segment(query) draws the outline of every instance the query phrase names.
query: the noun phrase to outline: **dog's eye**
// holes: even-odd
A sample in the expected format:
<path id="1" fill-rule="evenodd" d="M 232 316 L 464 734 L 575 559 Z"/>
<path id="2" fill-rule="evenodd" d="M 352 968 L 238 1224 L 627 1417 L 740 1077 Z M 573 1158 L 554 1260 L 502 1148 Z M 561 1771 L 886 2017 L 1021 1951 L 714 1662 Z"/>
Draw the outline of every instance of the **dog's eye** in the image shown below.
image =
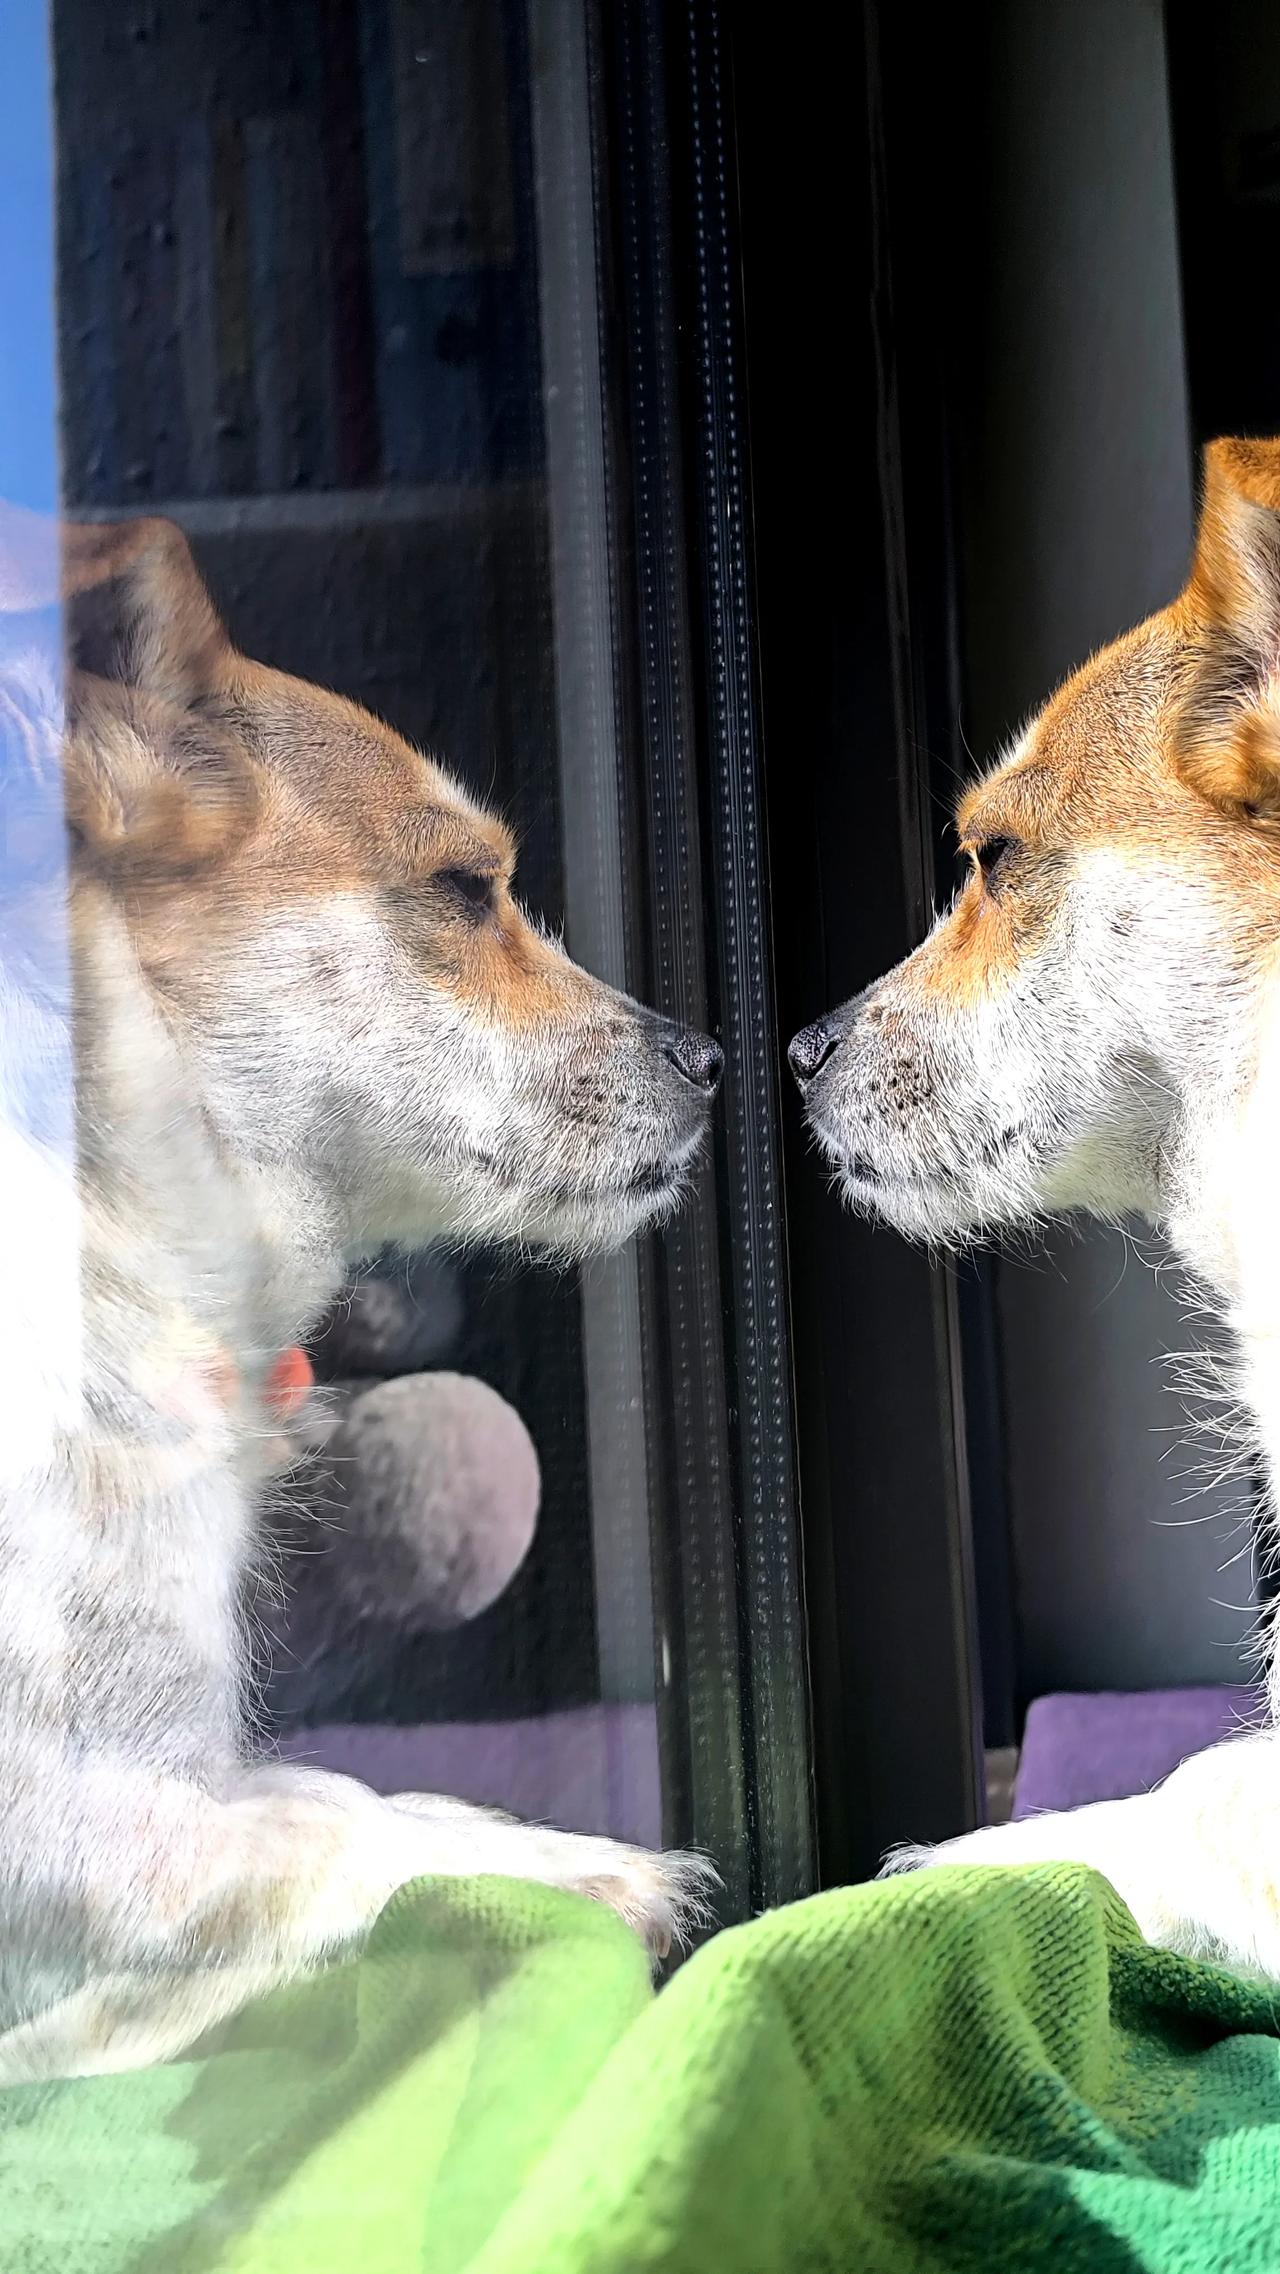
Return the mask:
<path id="1" fill-rule="evenodd" d="M 984 880 L 989 883 L 1012 848 L 1014 841 L 1007 836 L 993 836 L 983 841 L 975 848 L 974 857 Z"/>
<path id="2" fill-rule="evenodd" d="M 475 919 L 492 909 L 495 881 L 492 875 L 463 869 L 450 869 L 437 872 L 436 883 L 465 907 L 466 912 Z"/>

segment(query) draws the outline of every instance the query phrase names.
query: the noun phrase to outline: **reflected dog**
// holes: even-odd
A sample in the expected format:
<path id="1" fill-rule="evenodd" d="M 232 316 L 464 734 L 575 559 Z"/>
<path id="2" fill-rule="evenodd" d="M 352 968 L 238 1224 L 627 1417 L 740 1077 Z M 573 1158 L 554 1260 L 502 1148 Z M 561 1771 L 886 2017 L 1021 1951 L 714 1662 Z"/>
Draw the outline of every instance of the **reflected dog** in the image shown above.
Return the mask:
<path id="1" fill-rule="evenodd" d="M 699 1913 L 714 1875 L 701 1860 L 557 1832 L 437 1796 L 378 1797 L 351 1779 L 250 1758 L 241 1588 L 256 1555 L 256 1507 L 272 1453 L 269 1366 L 324 1310 L 354 1261 L 390 1244 L 483 1236 L 579 1256 L 624 1240 L 675 1207 L 703 1136 L 722 1067 L 715 1042 L 660 1018 L 577 968 L 515 900 L 511 833 L 442 771 L 355 704 L 252 662 L 232 648 L 179 530 L 156 520 L 61 533 L 10 512 L 0 520 L 0 733 L 6 826 L 0 911 L 6 1109 L 0 1123 L 10 1276 L 1 1357 L 14 1420 L 0 1447 L 0 1811 L 0 2080 L 81 2073 L 171 2056 L 250 1995 L 353 1945 L 397 1886 L 422 1874 L 496 1872 L 577 1890 L 615 1908 L 658 1953 Z M 36 628 L 61 589 L 65 677 Z"/>

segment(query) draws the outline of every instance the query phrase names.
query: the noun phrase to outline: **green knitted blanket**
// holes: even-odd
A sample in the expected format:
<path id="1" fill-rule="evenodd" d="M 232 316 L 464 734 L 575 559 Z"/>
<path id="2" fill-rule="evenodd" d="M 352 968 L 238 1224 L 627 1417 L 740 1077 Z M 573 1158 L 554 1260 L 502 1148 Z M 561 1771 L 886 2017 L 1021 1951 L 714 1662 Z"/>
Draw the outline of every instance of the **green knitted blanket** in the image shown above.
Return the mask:
<path id="1" fill-rule="evenodd" d="M 418 1884 L 390 1904 L 362 1958 L 262 2004 L 185 2061 L 125 2077 L 16 2089 L 1 2098 L 0 2263 L 6 2274 L 418 2274 L 621 2274 L 654 2267 L 706 2274 L 832 2269 L 868 2274 L 1046 2269 L 1046 2274 L 1256 2274 L 1280 2268 L 1280 2020 L 1271 1991 L 1149 1949 L 1109 1886 L 1082 1868 L 952 1869 L 820 1897 L 719 1936 L 654 1999 L 638 1947 L 612 1916 L 576 1898 L 492 1879 Z"/>

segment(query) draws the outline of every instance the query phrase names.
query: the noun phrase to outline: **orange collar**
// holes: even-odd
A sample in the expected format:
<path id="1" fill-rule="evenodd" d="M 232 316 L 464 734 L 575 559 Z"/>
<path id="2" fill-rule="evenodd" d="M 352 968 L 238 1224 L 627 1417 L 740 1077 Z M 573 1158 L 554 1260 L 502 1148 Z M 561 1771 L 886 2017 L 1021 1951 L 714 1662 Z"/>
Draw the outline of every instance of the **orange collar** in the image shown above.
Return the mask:
<path id="1" fill-rule="evenodd" d="M 269 1410 L 281 1421 L 287 1421 L 295 1417 L 305 1403 L 307 1395 L 314 1384 L 313 1369 L 304 1350 L 297 1345 L 284 1349 L 271 1365 L 266 1380 L 264 1395 Z"/>

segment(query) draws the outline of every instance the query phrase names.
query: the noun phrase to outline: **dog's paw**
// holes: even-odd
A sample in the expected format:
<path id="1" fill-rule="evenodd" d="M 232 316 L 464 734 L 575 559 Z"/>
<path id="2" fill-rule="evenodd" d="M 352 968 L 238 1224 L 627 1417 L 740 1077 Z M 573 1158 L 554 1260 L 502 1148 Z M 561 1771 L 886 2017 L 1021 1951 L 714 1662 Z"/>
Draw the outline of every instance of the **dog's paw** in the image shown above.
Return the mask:
<path id="1" fill-rule="evenodd" d="M 639 1936 L 655 1961 L 663 1959 L 674 1949 L 686 1949 L 696 1930 L 714 1925 L 713 1897 L 721 1879 L 711 1862 L 696 1854 L 677 1851 L 651 1851 L 602 1840 L 581 1843 L 597 1854 L 567 1859 L 570 1875 L 558 1883 L 614 1909 Z"/>
<path id="2" fill-rule="evenodd" d="M 1185 1762 L 1161 1787 L 1144 1795 L 1034 1816 L 967 1834 L 934 1847 L 903 1846 L 886 1858 L 882 1875 L 952 1864 L 993 1866 L 1072 1861 L 1093 1867 L 1111 1882 L 1149 1941 L 1189 1956 L 1210 1959 L 1241 1973 L 1280 1981 L 1280 1735 L 1270 1730 L 1226 1742 Z"/>
<path id="3" fill-rule="evenodd" d="M 878 1877 L 897 1877 L 936 1865 L 951 1864 L 997 1865 L 1044 1860 L 1073 1860 L 1072 1836 L 1078 1838 L 1080 1827 L 1076 1819 L 1089 1813 L 1082 1810 L 1027 1819 L 1020 1822 L 985 1827 L 940 1843 L 902 1843 L 885 1854 Z"/>
<path id="4" fill-rule="evenodd" d="M 411 1816 L 423 1835 L 413 1862 L 417 1872 L 488 1873 L 534 1880 L 586 1896 L 615 1910 L 638 1935 L 656 1960 L 688 1944 L 697 1929 L 714 1925 L 713 1895 L 721 1880 L 710 1860 L 692 1853 L 650 1850 L 601 1836 L 572 1833 L 521 1821 L 498 1811 L 432 1795 L 401 1793 L 386 1803 L 397 1816 Z"/>
<path id="5" fill-rule="evenodd" d="M 1012 1866 L 1048 1862 L 1076 1862 L 1094 1867 L 1111 1880 L 1150 1932 L 1157 1916 L 1156 1890 L 1164 1896 L 1177 1881 L 1176 1864 L 1169 1847 L 1174 1828 L 1158 1793 L 1127 1800 L 1095 1804 L 1069 1811 L 1049 1812 L 980 1829 L 934 1845 L 905 1843 L 886 1854 L 879 1876 L 889 1878 L 942 1866 Z M 1163 1900 L 1158 1907 L 1161 1925 L 1166 1925 Z"/>

